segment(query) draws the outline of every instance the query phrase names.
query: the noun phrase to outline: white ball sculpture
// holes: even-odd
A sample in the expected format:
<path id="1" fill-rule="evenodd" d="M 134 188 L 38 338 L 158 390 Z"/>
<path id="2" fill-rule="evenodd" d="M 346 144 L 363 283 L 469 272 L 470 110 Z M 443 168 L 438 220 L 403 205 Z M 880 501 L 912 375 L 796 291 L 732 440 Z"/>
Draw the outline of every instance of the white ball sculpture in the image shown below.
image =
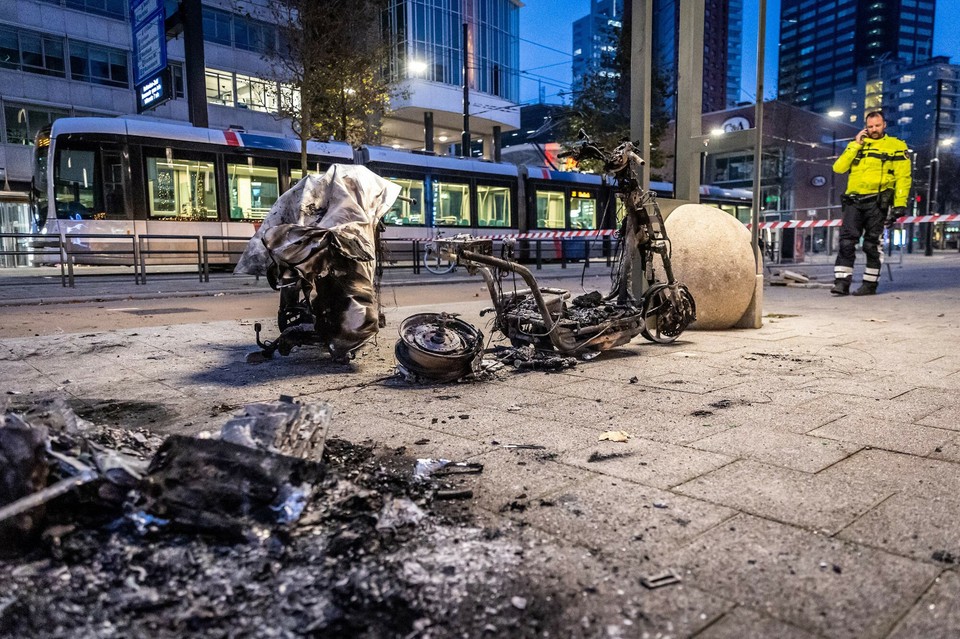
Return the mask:
<path id="1" fill-rule="evenodd" d="M 677 281 L 687 286 L 696 302 L 697 320 L 689 328 L 703 330 L 715 330 L 733 327 L 745 314 L 754 294 L 756 279 L 756 267 L 750 231 L 733 216 L 717 208 L 698 204 L 685 204 L 672 211 L 665 221 L 666 232 L 672 245 L 672 265 Z"/>

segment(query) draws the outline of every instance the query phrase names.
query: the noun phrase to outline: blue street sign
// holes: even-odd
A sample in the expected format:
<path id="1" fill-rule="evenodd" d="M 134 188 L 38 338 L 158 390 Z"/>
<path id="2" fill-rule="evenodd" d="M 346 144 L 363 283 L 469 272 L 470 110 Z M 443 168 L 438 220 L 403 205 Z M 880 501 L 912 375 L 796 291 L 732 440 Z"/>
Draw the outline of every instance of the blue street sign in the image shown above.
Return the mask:
<path id="1" fill-rule="evenodd" d="M 131 0 L 130 11 L 132 27 L 133 61 L 135 85 L 139 87 L 167 67 L 165 19 L 165 9 L 163 0 Z"/>

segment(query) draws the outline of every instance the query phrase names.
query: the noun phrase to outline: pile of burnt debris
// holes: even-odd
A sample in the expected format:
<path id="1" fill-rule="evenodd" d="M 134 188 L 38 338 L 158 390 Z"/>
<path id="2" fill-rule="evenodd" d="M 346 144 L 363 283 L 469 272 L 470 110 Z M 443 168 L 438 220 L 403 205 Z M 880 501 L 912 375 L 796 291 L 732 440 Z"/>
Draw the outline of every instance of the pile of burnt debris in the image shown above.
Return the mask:
<path id="1" fill-rule="evenodd" d="M 483 472 L 480 464 L 411 458 L 404 449 L 376 449 L 325 437 L 332 410 L 328 404 L 299 404 L 283 400 L 246 406 L 243 414 L 230 419 L 218 435 L 209 437 L 159 436 L 144 430 L 125 430 L 86 423 L 59 400 L 3 413 L 0 444 L 0 635 L 21 637 L 224 636 L 432 637 L 465 636 L 540 636 L 558 622 L 558 612 L 533 603 L 551 598 L 534 595 L 518 568 L 523 559 L 523 546 L 499 530 L 477 525 L 469 511 L 469 474 Z"/>

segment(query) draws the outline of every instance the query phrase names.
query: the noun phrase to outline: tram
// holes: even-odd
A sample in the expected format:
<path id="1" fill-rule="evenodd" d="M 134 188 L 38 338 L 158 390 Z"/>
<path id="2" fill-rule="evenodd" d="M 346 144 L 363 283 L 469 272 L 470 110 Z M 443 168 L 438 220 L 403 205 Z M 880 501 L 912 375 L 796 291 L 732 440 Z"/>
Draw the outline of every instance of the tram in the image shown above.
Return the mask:
<path id="1" fill-rule="evenodd" d="M 303 177 L 299 140 L 233 130 L 207 129 L 137 118 L 61 117 L 36 137 L 34 186 L 36 232 L 69 244 L 68 252 L 76 263 L 116 262 L 118 258 L 101 249 L 111 237 L 180 236 L 207 238 L 250 238 L 279 196 Z M 431 239 L 443 234 L 507 235 L 536 231 L 585 231 L 617 228 L 615 195 L 603 176 L 415 152 L 375 146 L 352 147 L 345 142 L 307 142 L 308 172 L 323 172 L 334 163 L 361 164 L 400 185 L 404 196 L 384 217 L 386 239 Z"/>

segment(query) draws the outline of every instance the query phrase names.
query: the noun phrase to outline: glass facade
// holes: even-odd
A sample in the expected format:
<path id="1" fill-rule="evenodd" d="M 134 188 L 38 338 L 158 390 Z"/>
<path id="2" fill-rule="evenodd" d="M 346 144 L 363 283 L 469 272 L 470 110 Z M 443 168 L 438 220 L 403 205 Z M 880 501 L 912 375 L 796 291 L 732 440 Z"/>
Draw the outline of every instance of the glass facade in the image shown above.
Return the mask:
<path id="1" fill-rule="evenodd" d="M 4 140 L 6 143 L 24 145 L 33 145 L 36 135 L 41 128 L 52 123 L 56 119 L 70 115 L 67 110 L 50 108 L 31 105 L 21 105 L 6 103 L 4 107 L 4 117 L 6 129 L 6 136 Z"/>
<path id="2" fill-rule="evenodd" d="M 416 77 L 439 83 L 462 86 L 463 23 L 467 23 L 470 55 L 468 70 L 470 88 L 516 102 L 519 97 L 519 43 L 516 35 L 519 31 L 519 7 L 512 0 L 390 0 L 385 16 L 386 27 L 393 33 L 391 64 L 391 74 L 397 79 Z"/>
<path id="3" fill-rule="evenodd" d="M 110 86 L 127 88 L 129 84 L 128 61 L 128 55 L 126 51 L 97 45 L 72 41 L 69 46 L 70 54 L 71 79 Z"/>
<path id="4" fill-rule="evenodd" d="M 68 8 L 88 13 L 100 15 L 121 20 L 126 18 L 126 9 L 129 4 L 127 0 L 40 0 L 49 4 L 59 5 Z"/>
<path id="5" fill-rule="evenodd" d="M 248 16 L 222 10 L 207 6 L 203 6 L 203 19 L 204 41 L 248 51 L 252 51 L 264 54 L 272 54 L 277 48 L 278 31 L 275 26 Z"/>
<path id="6" fill-rule="evenodd" d="M 824 113 L 837 106 L 837 93 L 856 85 L 856 73 L 882 61 L 890 63 L 900 60 L 910 64 L 929 58 L 933 49 L 934 0 L 903 0 L 898 3 L 873 0 L 834 0 L 816 3 L 805 0 L 783 0 L 780 13 L 781 35 L 778 88 L 780 100 L 817 112 Z"/>
<path id="7" fill-rule="evenodd" d="M 0 25 L 0 68 L 61 77 L 66 77 L 63 37 L 51 36 L 29 30 Z"/>

